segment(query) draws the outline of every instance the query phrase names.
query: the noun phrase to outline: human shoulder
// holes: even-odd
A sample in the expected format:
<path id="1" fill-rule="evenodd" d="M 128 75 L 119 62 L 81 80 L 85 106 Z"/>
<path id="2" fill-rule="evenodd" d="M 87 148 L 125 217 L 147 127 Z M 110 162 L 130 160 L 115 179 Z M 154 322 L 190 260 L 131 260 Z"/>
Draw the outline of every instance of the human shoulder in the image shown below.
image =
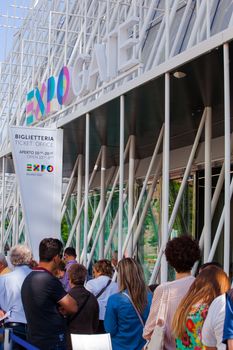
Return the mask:
<path id="1" fill-rule="evenodd" d="M 102 275 L 90 280 L 86 282 L 85 288 L 92 292 L 99 288 L 103 288 L 109 280 L 109 277 L 107 276 L 102 276 Z M 112 285 L 113 281 L 111 284 Z"/>
<path id="2" fill-rule="evenodd" d="M 153 294 L 153 299 L 160 299 L 164 293 L 175 293 L 179 290 L 183 289 L 187 284 L 190 284 L 191 285 L 195 279 L 194 277 L 190 276 L 188 278 L 184 278 L 172 281 L 164 282 L 159 285 L 158 285 Z"/>
<path id="3" fill-rule="evenodd" d="M 189 277 L 186 277 L 178 279 L 175 280 L 162 283 L 161 285 L 156 288 L 156 290 L 160 287 L 164 290 L 181 290 L 188 287 L 194 282 L 195 278 L 196 277 L 191 276 L 187 276 Z"/>
<path id="4" fill-rule="evenodd" d="M 95 296 L 92 293 L 83 286 L 75 286 L 69 290 L 68 294 L 69 294 L 74 297 L 77 296 L 85 296 L 83 297 L 92 295 Z"/>
<path id="5" fill-rule="evenodd" d="M 96 282 L 96 279 L 91 279 L 87 281 L 85 285 L 86 289 L 87 288 L 94 286 L 95 286 Z"/>
<path id="6" fill-rule="evenodd" d="M 66 263 L 66 268 L 65 266 L 67 272 L 73 264 L 77 264 L 77 261 L 75 260 L 71 260 Z"/>
<path id="7" fill-rule="evenodd" d="M 209 308 L 209 311 L 215 309 L 225 308 L 226 302 L 226 293 L 223 294 L 215 298 L 211 304 Z"/>
<path id="8" fill-rule="evenodd" d="M 27 265 L 23 265 L 19 266 L 15 267 L 16 268 L 12 271 L 16 276 L 19 275 L 20 277 L 25 276 L 26 276 L 32 272 L 32 269 Z M 11 276 L 13 276 L 12 274 Z"/>
<path id="9" fill-rule="evenodd" d="M 6 274 L 0 275 L 0 283 L 1 283 L 10 278 L 12 278 L 13 275 L 14 277 L 14 271 L 10 271 L 10 272 Z"/>
<path id="10" fill-rule="evenodd" d="M 161 283 L 160 285 L 158 285 L 153 294 L 154 295 L 162 295 L 165 290 L 171 289 L 172 286 L 172 282 L 165 282 Z"/>
<path id="11" fill-rule="evenodd" d="M 117 282 L 113 281 L 111 281 L 110 287 L 111 285 L 111 290 L 116 292 L 117 294 L 119 287 L 118 289 L 118 285 Z"/>
<path id="12" fill-rule="evenodd" d="M 209 307 L 207 317 L 209 323 L 210 321 L 210 324 L 214 324 L 219 321 L 222 317 L 225 317 L 226 298 L 226 294 L 223 294 L 214 299 L 212 303 L 211 303 Z"/>
<path id="13" fill-rule="evenodd" d="M 124 295 L 120 292 L 113 294 L 109 296 L 108 301 L 111 304 L 117 305 L 117 304 L 121 303 L 124 298 Z"/>
<path id="14" fill-rule="evenodd" d="M 36 284 L 39 289 L 40 289 L 46 286 L 46 288 L 50 288 L 52 290 L 53 288 L 57 288 L 61 287 L 63 290 L 62 285 L 60 282 L 53 274 L 46 270 L 39 270 L 33 269 L 27 276 L 25 280 L 27 282 L 31 281 L 35 284 Z"/>

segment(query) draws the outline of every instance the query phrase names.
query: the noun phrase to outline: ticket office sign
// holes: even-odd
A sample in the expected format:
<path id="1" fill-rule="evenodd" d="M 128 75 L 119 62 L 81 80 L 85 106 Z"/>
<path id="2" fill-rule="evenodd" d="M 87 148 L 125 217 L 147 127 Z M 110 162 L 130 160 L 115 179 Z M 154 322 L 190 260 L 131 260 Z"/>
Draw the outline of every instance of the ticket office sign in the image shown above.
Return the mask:
<path id="1" fill-rule="evenodd" d="M 43 238 L 48 237 L 60 238 L 60 228 L 62 184 L 62 161 L 63 139 L 63 130 L 59 129 L 54 129 L 11 126 L 10 131 L 12 151 L 16 177 L 18 183 L 25 223 L 26 232 L 35 258 L 38 259 L 38 251 L 39 243 Z"/>

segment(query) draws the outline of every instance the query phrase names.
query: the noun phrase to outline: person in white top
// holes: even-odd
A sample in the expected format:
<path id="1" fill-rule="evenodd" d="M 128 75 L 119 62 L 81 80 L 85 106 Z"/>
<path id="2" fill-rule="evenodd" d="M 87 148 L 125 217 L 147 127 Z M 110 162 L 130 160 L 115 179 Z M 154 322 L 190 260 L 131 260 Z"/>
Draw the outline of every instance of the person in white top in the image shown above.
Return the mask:
<path id="1" fill-rule="evenodd" d="M 20 244 L 11 248 L 10 253 L 10 260 L 11 264 L 14 268 L 13 271 L 0 276 L 0 309 L 5 311 L 8 316 L 4 322 L 4 328 L 10 328 L 14 330 L 14 334 L 25 340 L 26 340 L 26 323 L 27 323 L 21 297 L 21 287 L 26 277 L 31 271 L 30 267 L 30 263 L 32 259 L 32 254 L 30 249 L 25 245 L 20 245 Z M 21 349 L 15 342 L 12 350 Z"/>
<path id="2" fill-rule="evenodd" d="M 94 279 L 88 281 L 85 286 L 86 289 L 96 296 L 97 300 L 99 304 L 99 324 L 98 333 L 105 333 L 104 325 L 104 321 L 107 303 L 109 297 L 113 294 L 118 293 L 118 287 L 117 283 L 111 280 L 114 270 L 112 266 L 110 261 L 106 259 L 102 259 L 95 263 L 93 267 L 93 271 Z"/>
<path id="3" fill-rule="evenodd" d="M 223 331 L 225 315 L 226 299 L 226 293 L 216 298 L 211 304 L 209 308 L 207 316 L 202 329 L 202 341 L 206 348 L 206 350 L 226 350 L 226 345 L 222 343 L 223 335 Z"/>

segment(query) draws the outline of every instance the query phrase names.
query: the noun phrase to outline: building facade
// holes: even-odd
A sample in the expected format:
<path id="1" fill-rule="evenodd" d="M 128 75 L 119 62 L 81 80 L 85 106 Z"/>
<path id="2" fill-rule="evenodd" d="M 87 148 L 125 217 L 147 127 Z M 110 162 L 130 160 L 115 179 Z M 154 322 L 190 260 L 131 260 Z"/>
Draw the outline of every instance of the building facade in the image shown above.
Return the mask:
<path id="1" fill-rule="evenodd" d="M 28 13 L 19 30 L 15 34 L 13 46 L 5 61 L 1 63 L 1 126 L 0 130 L 1 144 L 1 245 L 3 249 L 19 241 L 27 241 L 19 193 L 15 179 L 9 140 L 9 125 L 27 125 L 31 127 L 62 128 L 64 132 L 63 165 L 63 192 L 61 216 L 61 235 L 67 246 L 72 245 L 76 247 L 79 261 L 89 266 L 94 259 L 109 257 L 117 249 L 119 259 L 123 256 L 137 256 L 144 266 L 148 281 L 154 281 L 160 272 L 161 281 L 170 278 L 163 254 L 164 246 L 170 237 L 188 233 L 197 238 L 203 251 L 203 261 L 217 260 L 223 264 L 225 271 L 231 273 L 233 258 L 231 253 L 233 224 L 231 218 L 231 198 L 233 187 L 231 175 L 232 101 L 231 95 L 233 78 L 231 66 L 233 29 L 233 0 L 227 0 L 100 0 L 39 0 L 31 3 Z"/>

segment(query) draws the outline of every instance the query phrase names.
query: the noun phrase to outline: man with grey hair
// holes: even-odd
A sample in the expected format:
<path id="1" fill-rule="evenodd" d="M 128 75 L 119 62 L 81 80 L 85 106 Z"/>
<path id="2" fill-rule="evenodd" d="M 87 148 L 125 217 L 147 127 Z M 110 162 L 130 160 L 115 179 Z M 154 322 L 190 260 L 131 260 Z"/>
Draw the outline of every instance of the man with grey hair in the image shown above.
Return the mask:
<path id="1" fill-rule="evenodd" d="M 7 261 L 5 255 L 2 253 L 0 253 L 0 276 L 10 272 L 12 271 L 9 269 Z"/>
<path id="2" fill-rule="evenodd" d="M 21 287 L 26 277 L 31 271 L 29 267 L 30 263 L 32 259 L 32 254 L 29 248 L 25 245 L 17 245 L 12 247 L 10 251 L 10 261 L 13 267 L 14 267 L 13 271 L 4 275 L 0 276 L 0 309 L 7 313 L 8 317 L 5 319 L 4 326 L 6 328 L 12 328 L 15 334 L 21 338 L 26 340 L 26 320 L 21 298 Z M 13 345 L 13 350 L 18 350 L 23 348 L 16 344 Z"/>

